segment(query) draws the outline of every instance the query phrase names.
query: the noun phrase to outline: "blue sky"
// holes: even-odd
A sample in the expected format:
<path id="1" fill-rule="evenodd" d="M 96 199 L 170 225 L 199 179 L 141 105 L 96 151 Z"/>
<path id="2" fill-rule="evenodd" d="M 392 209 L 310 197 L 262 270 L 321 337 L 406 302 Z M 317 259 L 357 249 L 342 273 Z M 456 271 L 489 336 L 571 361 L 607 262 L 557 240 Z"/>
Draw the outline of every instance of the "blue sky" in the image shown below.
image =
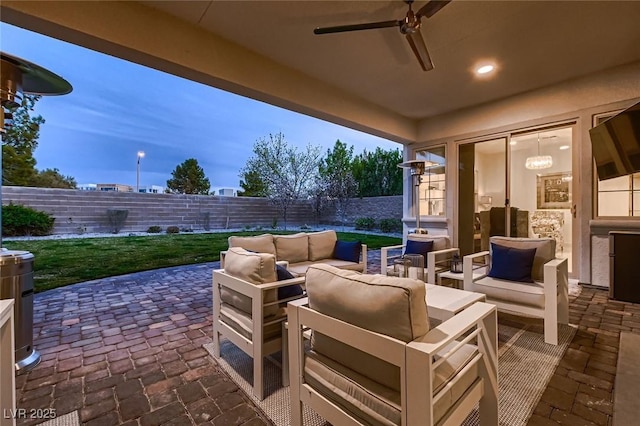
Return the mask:
<path id="1" fill-rule="evenodd" d="M 63 77 L 73 85 L 73 91 L 69 95 L 43 97 L 36 106 L 36 112 L 45 118 L 35 155 L 38 169 L 58 168 L 62 174 L 73 176 L 78 183 L 120 183 L 135 186 L 137 151 L 145 151 L 140 168 L 140 185 L 165 185 L 175 167 L 188 158 L 196 158 L 214 187 L 238 187 L 239 172 L 251 154 L 255 141 L 272 133 L 282 132 L 288 143 L 303 148 L 308 144 L 320 146 L 323 154 L 339 140 L 353 146 L 356 154 L 379 147 L 384 149 L 401 148 L 399 144 L 357 131 L 226 92 L 0 22 L 0 47 L 2 51 L 38 64 Z"/>

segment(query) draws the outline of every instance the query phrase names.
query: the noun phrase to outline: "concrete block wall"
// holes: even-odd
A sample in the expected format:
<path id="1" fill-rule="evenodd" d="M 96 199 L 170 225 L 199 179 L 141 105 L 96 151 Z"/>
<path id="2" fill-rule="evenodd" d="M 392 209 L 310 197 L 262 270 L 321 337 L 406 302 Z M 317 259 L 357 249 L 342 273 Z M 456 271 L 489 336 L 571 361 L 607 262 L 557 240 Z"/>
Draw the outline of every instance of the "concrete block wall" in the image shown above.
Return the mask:
<path id="1" fill-rule="evenodd" d="M 55 217 L 54 234 L 62 234 L 88 232 L 112 232 L 107 215 L 107 209 L 125 209 L 129 211 L 127 219 L 120 232 L 145 231 L 151 226 L 161 226 L 163 230 L 170 226 L 177 226 L 181 228 L 205 229 L 206 216 L 209 215 L 209 229 L 239 228 L 260 226 L 271 227 L 275 219 L 280 227 L 284 224 L 277 209 L 268 199 L 248 197 L 235 197 L 169 194 L 146 194 L 71 190 L 65 189 L 17 187 L 6 186 L 2 188 L 2 204 L 13 202 L 46 212 Z M 288 214 L 288 226 L 306 224 L 313 215 L 310 205 L 304 201 L 290 207 Z"/>
<path id="2" fill-rule="evenodd" d="M 266 198 L 167 194 L 148 194 L 90 191 L 64 189 L 3 186 L 2 191 L 2 204 L 21 204 L 51 214 L 55 219 L 54 234 L 73 234 L 85 232 L 113 232 L 107 216 L 108 209 L 127 209 L 129 213 L 121 232 L 145 231 L 151 226 L 161 226 L 165 231 L 168 226 L 198 230 L 205 229 L 208 215 L 209 229 L 226 229 L 261 226 L 269 229 L 275 223 L 281 227 L 285 224 L 277 208 Z M 353 199 L 349 209 L 346 224 L 351 225 L 358 217 L 373 217 L 377 219 L 402 217 L 402 196 Z M 288 210 L 288 227 L 293 228 L 304 224 L 315 225 L 319 221 L 309 202 L 302 200 L 294 203 Z M 321 216 L 320 223 L 343 223 L 330 208 Z"/>

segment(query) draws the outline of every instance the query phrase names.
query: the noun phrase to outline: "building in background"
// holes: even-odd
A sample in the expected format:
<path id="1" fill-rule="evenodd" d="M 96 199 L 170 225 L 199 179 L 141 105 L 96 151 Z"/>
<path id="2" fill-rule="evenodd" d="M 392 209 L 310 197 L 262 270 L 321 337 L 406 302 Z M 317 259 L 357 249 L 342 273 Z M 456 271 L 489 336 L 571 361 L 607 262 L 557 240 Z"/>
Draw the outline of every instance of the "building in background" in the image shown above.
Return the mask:
<path id="1" fill-rule="evenodd" d="M 238 191 L 241 191 L 241 188 L 224 187 L 221 187 L 217 188 L 213 188 L 211 191 L 211 195 L 222 196 L 229 196 L 234 197 L 238 196 Z"/>
<path id="2" fill-rule="evenodd" d="M 101 183 L 97 184 L 97 190 L 100 191 L 106 191 L 127 192 L 133 192 L 133 188 L 131 185 L 111 183 Z"/>
<path id="3" fill-rule="evenodd" d="M 139 193 L 147 193 L 160 194 L 164 193 L 166 188 L 162 186 L 156 185 L 150 185 L 146 186 L 141 186 L 139 189 Z"/>
<path id="4" fill-rule="evenodd" d="M 97 184 L 78 184 L 76 187 L 76 189 L 84 191 L 96 191 L 97 189 Z"/>

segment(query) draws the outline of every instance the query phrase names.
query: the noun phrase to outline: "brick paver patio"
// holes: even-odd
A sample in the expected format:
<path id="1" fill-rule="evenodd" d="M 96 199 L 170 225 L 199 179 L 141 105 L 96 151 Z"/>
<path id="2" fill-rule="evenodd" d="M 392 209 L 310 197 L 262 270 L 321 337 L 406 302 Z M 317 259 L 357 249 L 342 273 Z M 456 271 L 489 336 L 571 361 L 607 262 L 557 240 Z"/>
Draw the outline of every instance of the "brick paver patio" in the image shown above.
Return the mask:
<path id="1" fill-rule="evenodd" d="M 88 425 L 156 425 L 160 424 L 266 425 L 271 423 L 220 369 L 201 345 L 212 340 L 211 270 L 219 265 L 215 263 L 170 268 L 92 281 L 40 293 L 35 296 L 34 343 L 42 355 L 42 363 L 33 370 L 17 377 L 17 406 L 24 409 L 54 408 L 58 416 L 77 410 L 81 421 Z M 604 290 L 585 288 L 580 296 L 571 300 L 571 323 L 581 326 L 528 424 L 611 425 L 613 383 L 615 378 L 619 335 L 621 329 L 640 333 L 640 305 L 611 301 Z M 369 251 L 369 272 L 378 272 L 380 268 L 379 251 Z M 35 424 L 41 421 L 20 419 L 18 424 Z"/>

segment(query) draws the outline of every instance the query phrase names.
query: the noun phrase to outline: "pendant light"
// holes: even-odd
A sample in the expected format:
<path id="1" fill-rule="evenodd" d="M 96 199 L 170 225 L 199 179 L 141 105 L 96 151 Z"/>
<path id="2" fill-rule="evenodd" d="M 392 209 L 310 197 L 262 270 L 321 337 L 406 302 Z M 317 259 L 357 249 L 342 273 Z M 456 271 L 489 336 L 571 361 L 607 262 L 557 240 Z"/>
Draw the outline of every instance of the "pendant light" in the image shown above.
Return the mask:
<path id="1" fill-rule="evenodd" d="M 540 155 L 540 134 L 538 134 L 537 139 L 537 148 L 538 154 L 535 156 L 531 156 L 526 159 L 525 166 L 527 169 L 534 170 L 544 169 L 552 167 L 553 163 L 552 157 L 549 155 Z"/>

